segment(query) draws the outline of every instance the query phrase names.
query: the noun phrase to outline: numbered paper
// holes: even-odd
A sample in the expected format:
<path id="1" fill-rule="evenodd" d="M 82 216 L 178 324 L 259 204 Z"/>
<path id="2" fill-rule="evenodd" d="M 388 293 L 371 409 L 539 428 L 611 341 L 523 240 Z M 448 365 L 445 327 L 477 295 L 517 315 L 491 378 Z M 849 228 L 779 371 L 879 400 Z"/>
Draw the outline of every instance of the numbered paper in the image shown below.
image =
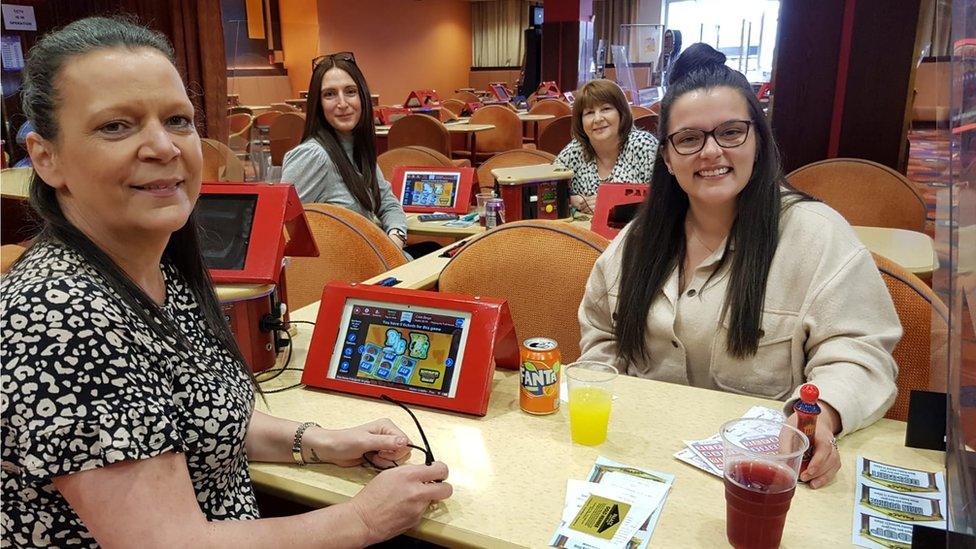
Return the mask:
<path id="1" fill-rule="evenodd" d="M 880 549 L 910 549 L 913 523 L 941 529 L 946 527 L 946 502 L 944 473 L 924 471 L 905 468 L 872 460 L 859 456 L 857 462 L 857 468 L 853 525 L 853 542 L 859 546 Z"/>

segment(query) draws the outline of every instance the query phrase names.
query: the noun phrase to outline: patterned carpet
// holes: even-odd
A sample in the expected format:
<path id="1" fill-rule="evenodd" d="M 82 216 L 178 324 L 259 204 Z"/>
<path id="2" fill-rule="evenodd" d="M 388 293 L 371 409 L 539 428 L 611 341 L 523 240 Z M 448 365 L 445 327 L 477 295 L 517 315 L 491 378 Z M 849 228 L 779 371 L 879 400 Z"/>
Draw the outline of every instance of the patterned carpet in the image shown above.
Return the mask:
<path id="1" fill-rule="evenodd" d="M 947 188 L 949 176 L 950 136 L 948 129 L 917 129 L 909 132 L 910 147 L 907 174 L 908 178 L 916 183 L 927 204 L 929 220 L 935 220 L 936 196 L 937 191 Z"/>

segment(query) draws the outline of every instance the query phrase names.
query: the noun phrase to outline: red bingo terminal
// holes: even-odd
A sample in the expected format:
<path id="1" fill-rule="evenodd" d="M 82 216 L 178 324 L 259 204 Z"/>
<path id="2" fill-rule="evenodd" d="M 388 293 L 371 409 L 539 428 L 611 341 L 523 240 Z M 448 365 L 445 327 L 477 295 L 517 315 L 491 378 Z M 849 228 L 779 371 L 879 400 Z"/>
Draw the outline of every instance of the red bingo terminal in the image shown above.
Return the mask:
<path id="1" fill-rule="evenodd" d="M 893 549 L 976 547 L 976 3 L 969 0 L 614 0 L 201 0 L 197 2 L 26 0 L 1 6 L 3 94 L 0 187 L 0 467 L 2 547 L 549 547 L 579 549 L 855 547 Z"/>

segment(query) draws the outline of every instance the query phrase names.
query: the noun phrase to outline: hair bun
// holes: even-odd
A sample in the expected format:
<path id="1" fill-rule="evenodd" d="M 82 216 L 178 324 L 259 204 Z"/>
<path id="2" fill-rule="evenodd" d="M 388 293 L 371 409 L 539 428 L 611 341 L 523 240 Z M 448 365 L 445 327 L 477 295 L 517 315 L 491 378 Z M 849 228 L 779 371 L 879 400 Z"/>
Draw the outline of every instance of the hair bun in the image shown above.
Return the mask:
<path id="1" fill-rule="evenodd" d="M 716 50 L 708 44 L 702 43 L 695 43 L 690 46 L 681 53 L 672 66 L 667 81 L 669 86 L 674 84 L 688 75 L 699 70 L 713 70 L 719 67 L 724 67 L 727 58 L 726 55 Z"/>

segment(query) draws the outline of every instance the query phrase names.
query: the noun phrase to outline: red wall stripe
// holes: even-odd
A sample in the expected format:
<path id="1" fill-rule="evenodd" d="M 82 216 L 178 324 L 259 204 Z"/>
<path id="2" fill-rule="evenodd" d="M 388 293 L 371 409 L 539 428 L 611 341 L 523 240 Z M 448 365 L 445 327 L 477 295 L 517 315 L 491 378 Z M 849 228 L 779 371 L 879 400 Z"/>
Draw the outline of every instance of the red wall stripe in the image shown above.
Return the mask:
<path id="1" fill-rule="evenodd" d="M 841 131 L 849 65 L 854 22 L 856 0 L 846 0 L 841 32 L 841 40 L 838 59 L 837 73 L 831 123 L 830 135 L 828 145 L 827 158 L 834 158 L 838 156 L 840 135 Z"/>

